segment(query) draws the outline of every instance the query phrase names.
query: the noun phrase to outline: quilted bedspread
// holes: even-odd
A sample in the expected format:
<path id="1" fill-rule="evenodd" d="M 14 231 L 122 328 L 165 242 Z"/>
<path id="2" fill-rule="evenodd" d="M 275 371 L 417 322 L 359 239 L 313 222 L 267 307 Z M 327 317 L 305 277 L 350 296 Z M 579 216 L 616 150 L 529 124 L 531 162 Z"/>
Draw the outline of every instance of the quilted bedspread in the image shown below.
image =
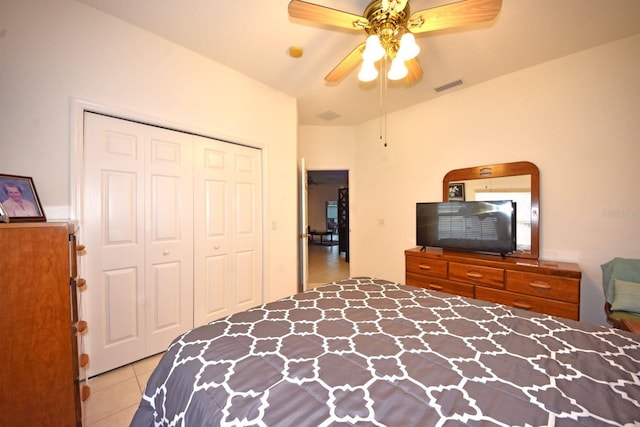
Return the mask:
<path id="1" fill-rule="evenodd" d="M 371 278 L 352 278 L 311 290 L 212 322 L 187 332 L 172 343 L 149 380 L 131 426 L 349 426 L 468 426 L 491 425 L 514 426 L 615 426 L 640 424 L 640 335 L 519 310 L 513 308 Z"/>

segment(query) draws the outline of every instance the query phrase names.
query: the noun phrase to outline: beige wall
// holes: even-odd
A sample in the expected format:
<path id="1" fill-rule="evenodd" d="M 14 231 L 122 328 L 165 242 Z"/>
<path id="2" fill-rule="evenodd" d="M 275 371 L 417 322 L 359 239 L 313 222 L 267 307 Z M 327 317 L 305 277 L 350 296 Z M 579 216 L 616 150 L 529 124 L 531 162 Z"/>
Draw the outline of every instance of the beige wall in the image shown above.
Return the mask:
<path id="1" fill-rule="evenodd" d="M 541 258 L 578 262 L 583 270 L 581 320 L 605 325 L 600 265 L 614 257 L 640 258 L 640 194 L 633 190 L 640 181 L 640 121 L 637 116 L 640 111 L 640 36 L 634 36 L 505 76 L 482 84 L 456 91 L 388 117 L 388 147 L 379 142 L 379 122 L 375 120 L 352 129 L 343 129 L 342 138 L 356 141 L 355 153 L 349 144 L 345 156 L 353 161 L 353 172 L 350 176 L 351 230 L 351 274 L 376 276 L 399 281 L 404 281 L 404 249 L 415 246 L 415 202 L 441 200 L 443 176 L 451 169 L 487 164 L 525 160 L 535 163 L 540 168 L 541 192 Z M 326 134 L 335 139 L 341 138 L 321 128 L 305 127 L 300 131 L 301 145 L 323 143 Z M 307 162 L 312 165 L 313 157 L 308 154 Z"/>
<path id="2" fill-rule="evenodd" d="M 295 99 L 276 91 L 201 56 L 86 6 L 70 0 L 3 0 L 0 4 L 1 29 L 0 42 L 0 80 L 2 113 L 0 117 L 0 172 L 33 177 L 45 211 L 50 219 L 69 219 L 72 215 L 72 176 L 75 172 L 72 158 L 73 140 L 71 109 L 72 99 L 76 98 L 184 130 L 263 148 L 266 207 L 265 215 L 266 301 L 295 292 L 297 280 L 296 130 L 297 116 Z"/>

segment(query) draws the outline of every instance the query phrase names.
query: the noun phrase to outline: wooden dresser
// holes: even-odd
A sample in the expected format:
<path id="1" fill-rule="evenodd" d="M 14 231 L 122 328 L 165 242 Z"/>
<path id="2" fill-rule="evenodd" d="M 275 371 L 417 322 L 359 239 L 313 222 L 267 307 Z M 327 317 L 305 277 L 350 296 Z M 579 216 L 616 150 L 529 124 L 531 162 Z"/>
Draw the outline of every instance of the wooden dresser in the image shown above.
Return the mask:
<path id="1" fill-rule="evenodd" d="M 86 325 L 78 319 L 76 280 L 77 272 L 76 254 L 77 249 L 73 227 L 68 223 L 13 223 L 0 225 L 0 426 L 82 426 L 81 401 L 88 396 L 89 389 L 80 386 L 80 368 L 88 362 L 88 356 L 78 354 L 78 334 Z"/>
<path id="2" fill-rule="evenodd" d="M 417 247 L 405 251 L 406 269 L 406 284 L 502 304 L 537 312 L 578 320 L 580 311 L 580 286 L 581 272 L 578 265 L 573 263 L 511 258 L 502 258 L 497 256 L 449 251 L 422 252 Z"/>

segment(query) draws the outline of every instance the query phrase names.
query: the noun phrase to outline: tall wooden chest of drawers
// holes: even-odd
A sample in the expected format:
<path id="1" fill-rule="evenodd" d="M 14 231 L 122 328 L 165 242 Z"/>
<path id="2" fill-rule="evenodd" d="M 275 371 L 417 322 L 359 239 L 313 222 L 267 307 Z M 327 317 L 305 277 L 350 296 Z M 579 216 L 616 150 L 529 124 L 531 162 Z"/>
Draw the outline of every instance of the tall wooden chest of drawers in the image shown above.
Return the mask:
<path id="1" fill-rule="evenodd" d="M 406 284 L 502 304 L 537 312 L 578 320 L 580 311 L 580 286 L 581 272 L 578 265 L 574 263 L 510 258 L 488 255 L 449 251 L 423 252 L 418 248 L 405 250 Z"/>
<path id="2" fill-rule="evenodd" d="M 76 301 L 76 248 L 74 232 L 70 223 L 0 224 L 0 426 L 82 426 L 79 366 L 83 363 L 78 354 L 77 333 L 78 319 Z"/>

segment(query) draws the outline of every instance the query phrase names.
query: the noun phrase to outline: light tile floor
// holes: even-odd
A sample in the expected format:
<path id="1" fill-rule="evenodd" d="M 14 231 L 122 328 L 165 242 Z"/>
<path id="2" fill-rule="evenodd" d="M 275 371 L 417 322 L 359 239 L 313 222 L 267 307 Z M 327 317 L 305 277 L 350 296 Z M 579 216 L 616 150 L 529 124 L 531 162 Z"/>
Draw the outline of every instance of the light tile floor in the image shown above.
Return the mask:
<path id="1" fill-rule="evenodd" d="M 108 372 L 90 379 L 88 384 L 91 388 L 91 397 L 84 402 L 84 427 L 128 427 L 139 404 L 147 381 L 151 373 L 158 363 L 162 354 L 159 354 Z"/>
<path id="2" fill-rule="evenodd" d="M 157 365 L 162 353 L 125 366 L 89 379 L 89 385 L 91 389 L 91 396 L 84 404 L 83 410 L 85 427 L 128 427 L 139 404 L 147 381 L 153 370 Z M 345 257 L 339 253 L 338 245 L 326 246 L 309 243 L 309 288 L 337 280 L 349 277 L 349 264 L 345 262 Z"/>
<path id="3" fill-rule="evenodd" d="M 338 245 L 327 246 L 314 243 L 309 243 L 308 248 L 308 266 L 309 270 L 308 277 L 308 288 L 312 288 L 326 283 L 350 277 L 350 270 L 349 265 L 345 260 L 345 254 L 340 254 Z"/>

